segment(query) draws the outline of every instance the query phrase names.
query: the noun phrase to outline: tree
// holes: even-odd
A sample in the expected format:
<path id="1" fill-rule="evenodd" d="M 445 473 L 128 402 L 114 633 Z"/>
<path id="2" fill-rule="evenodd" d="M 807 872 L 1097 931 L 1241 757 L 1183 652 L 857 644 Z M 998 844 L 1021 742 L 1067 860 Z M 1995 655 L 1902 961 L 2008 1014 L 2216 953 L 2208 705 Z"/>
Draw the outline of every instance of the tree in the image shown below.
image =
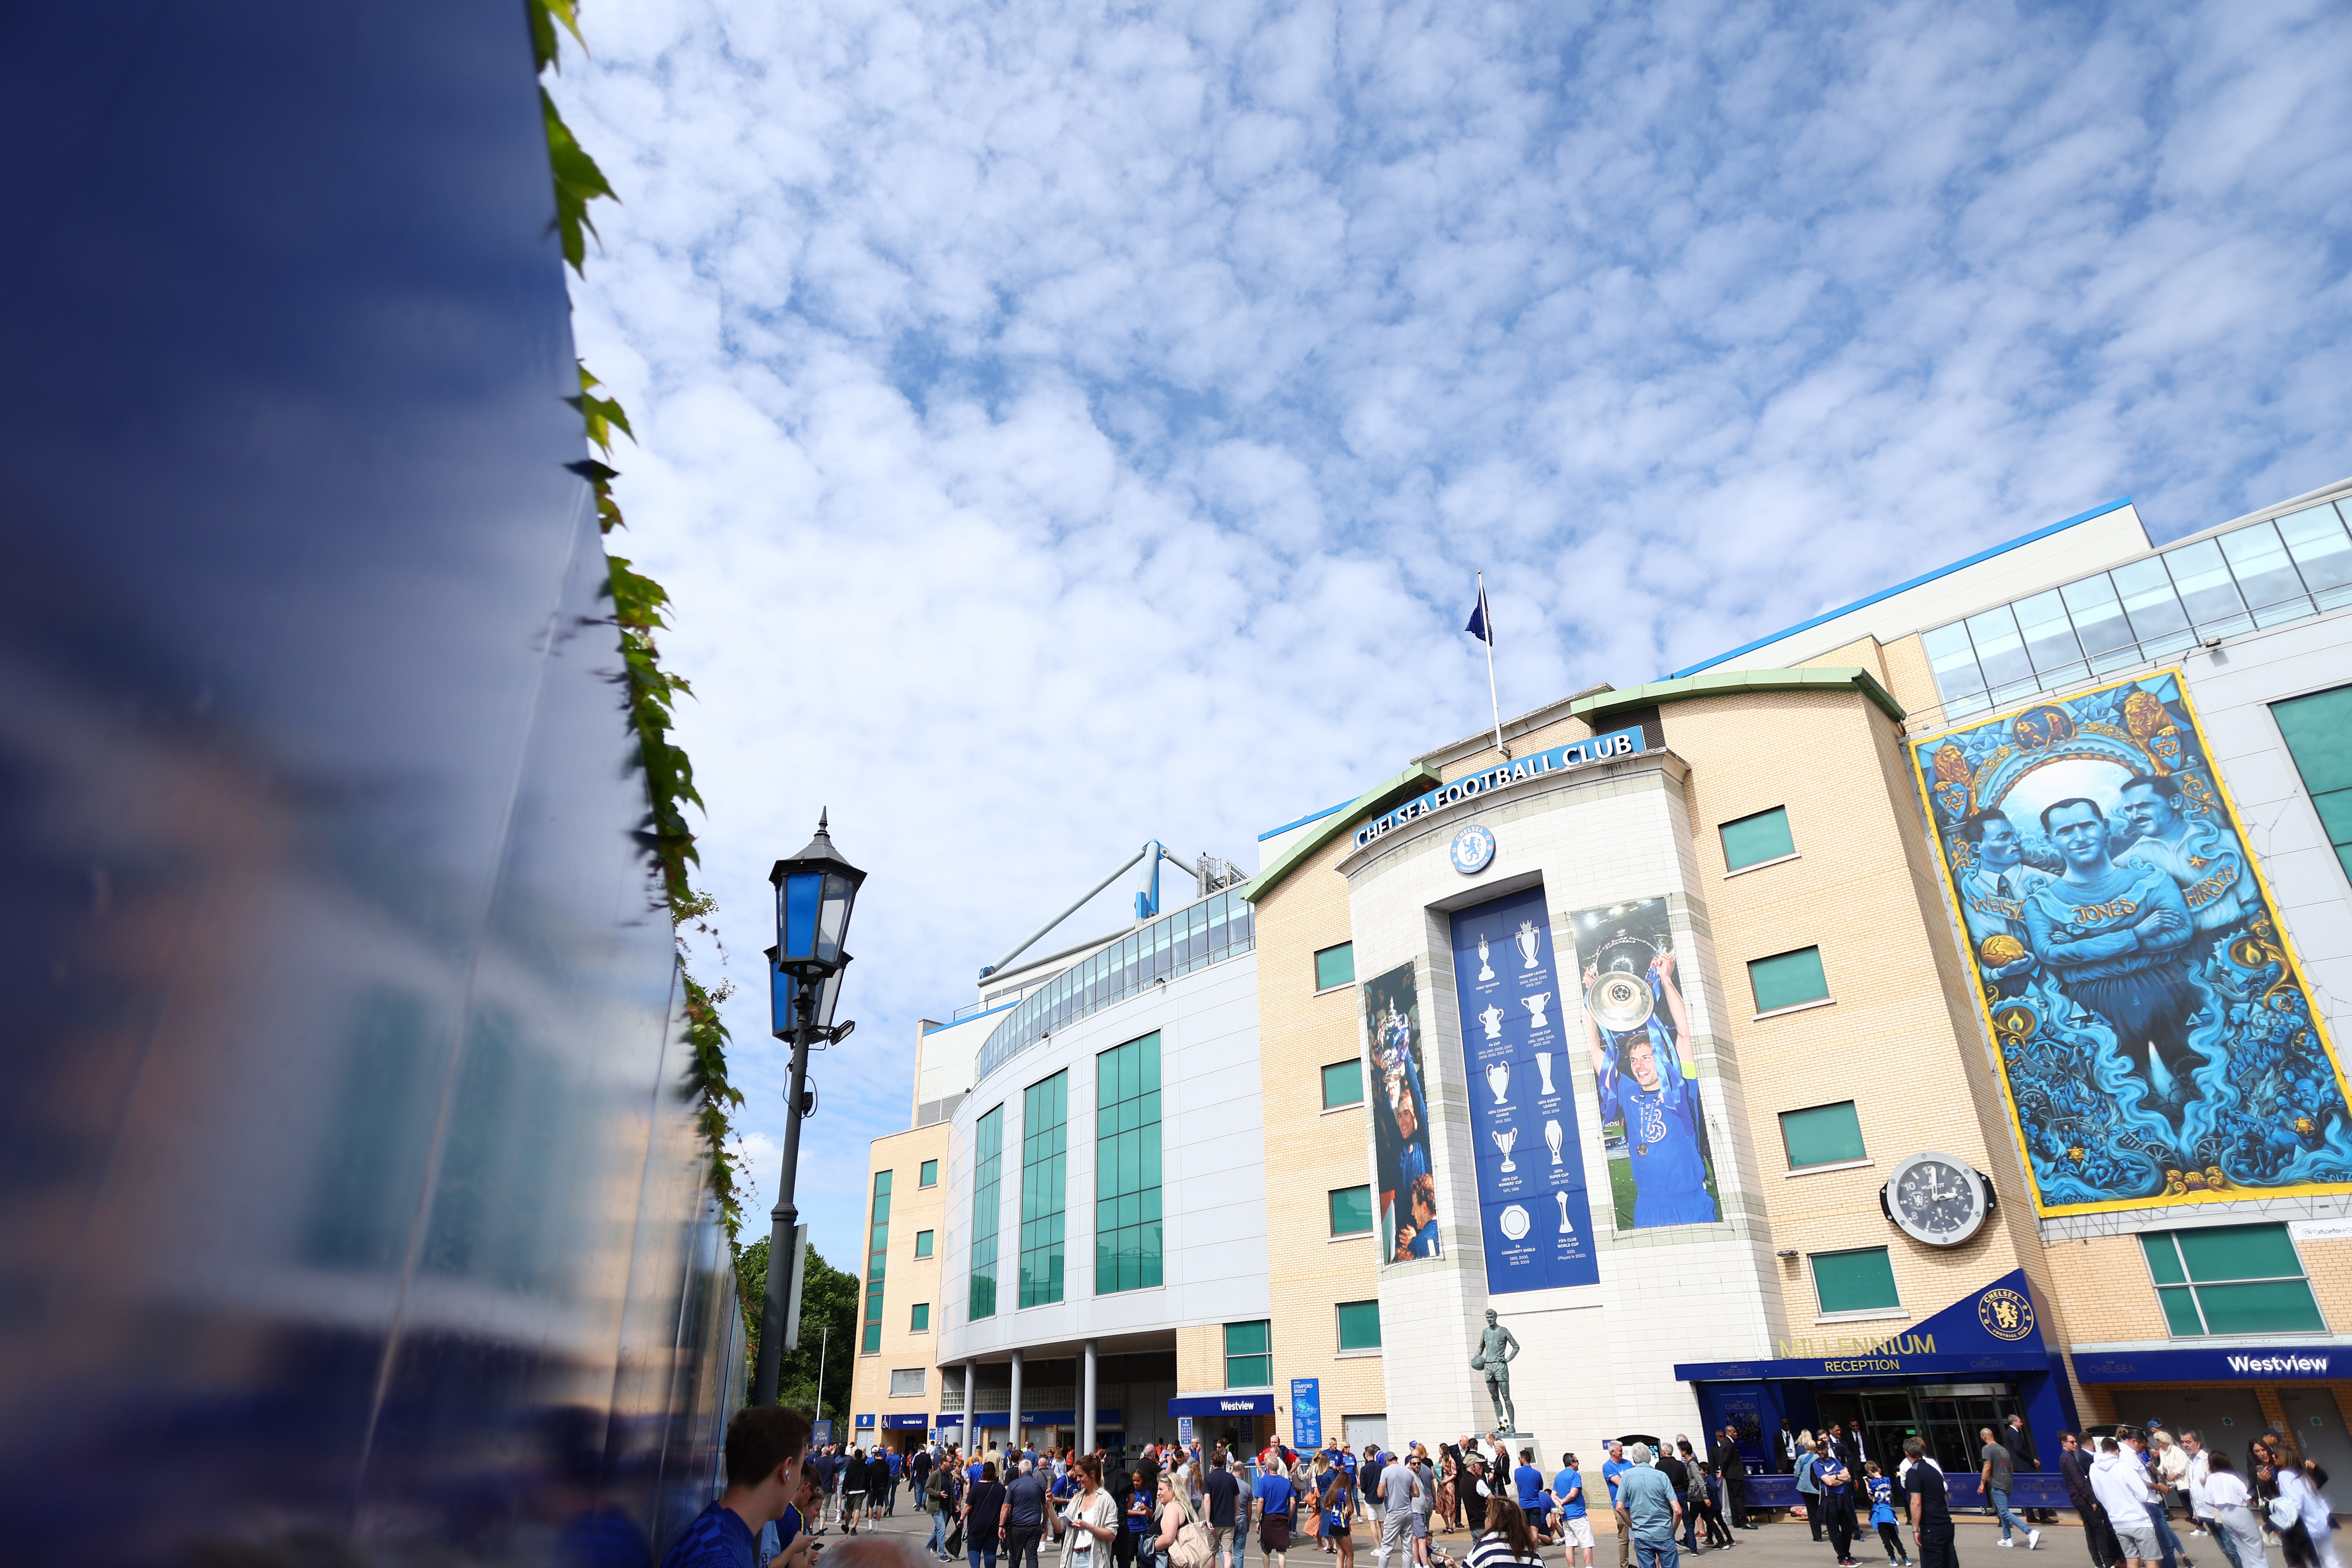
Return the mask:
<path id="1" fill-rule="evenodd" d="M 778 1402 L 841 1422 L 846 1418 L 856 1346 L 858 1285 L 854 1275 L 831 1268 L 813 1246 L 807 1250 L 799 1349 L 784 1352 L 778 1377 Z M 750 1367 L 756 1368 L 769 1263 L 770 1238 L 765 1237 L 736 1249 L 736 1274 L 749 1334 L 747 1353 Z M 818 1409 L 818 1363 L 821 1347 L 824 1356 L 823 1384 L 824 1409 Z"/>

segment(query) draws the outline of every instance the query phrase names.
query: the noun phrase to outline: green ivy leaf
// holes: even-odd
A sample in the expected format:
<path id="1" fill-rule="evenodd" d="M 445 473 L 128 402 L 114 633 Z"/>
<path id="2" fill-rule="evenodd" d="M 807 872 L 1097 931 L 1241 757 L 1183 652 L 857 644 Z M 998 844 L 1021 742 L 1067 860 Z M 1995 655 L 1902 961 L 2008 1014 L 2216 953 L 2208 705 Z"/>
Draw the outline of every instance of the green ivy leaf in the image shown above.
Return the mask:
<path id="1" fill-rule="evenodd" d="M 559 42 L 555 30 L 558 24 L 570 32 L 584 53 L 587 46 L 577 21 L 577 8 L 574 0 L 526 0 L 526 9 L 532 41 L 536 71 L 543 71 L 552 66 L 560 70 Z"/>
<path id="2" fill-rule="evenodd" d="M 563 121 L 552 100 L 542 86 L 540 91 L 549 145 L 557 212 L 555 221 L 564 257 L 574 271 L 584 276 L 584 237 L 597 232 L 587 214 L 587 203 L 597 198 L 619 200 L 595 161 L 581 147 Z"/>

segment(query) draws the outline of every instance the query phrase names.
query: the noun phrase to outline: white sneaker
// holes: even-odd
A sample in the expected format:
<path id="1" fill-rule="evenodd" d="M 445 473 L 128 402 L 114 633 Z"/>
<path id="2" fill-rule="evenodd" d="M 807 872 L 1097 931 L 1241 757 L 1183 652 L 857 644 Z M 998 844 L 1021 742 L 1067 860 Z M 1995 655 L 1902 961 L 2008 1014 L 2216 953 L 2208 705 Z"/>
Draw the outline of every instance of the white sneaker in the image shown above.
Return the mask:
<path id="1" fill-rule="evenodd" d="M 2027 1545 L 2029 1550 L 2037 1549 L 2042 1533 L 2039 1529 L 2031 1529 L 2027 1533 Z"/>
<path id="2" fill-rule="evenodd" d="M 2012 1542 L 2009 1537 L 2005 1536 L 2000 1539 L 1999 1545 L 2004 1549 L 2010 1549 L 2012 1545 Z"/>

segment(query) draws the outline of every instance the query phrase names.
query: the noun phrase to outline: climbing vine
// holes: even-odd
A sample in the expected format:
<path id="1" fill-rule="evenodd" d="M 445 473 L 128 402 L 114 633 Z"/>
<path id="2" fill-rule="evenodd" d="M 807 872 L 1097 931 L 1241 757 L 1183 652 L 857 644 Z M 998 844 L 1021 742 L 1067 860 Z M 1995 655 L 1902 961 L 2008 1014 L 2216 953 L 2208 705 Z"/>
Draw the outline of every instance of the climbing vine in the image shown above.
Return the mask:
<path id="1" fill-rule="evenodd" d="M 700 858 L 685 808 L 703 808 L 688 755 L 671 738 L 677 697 L 692 694 L 688 680 L 664 667 L 654 634 L 669 628 L 667 591 L 607 546 L 607 591 L 623 662 L 619 680 L 649 799 L 642 834 L 677 935 L 678 975 L 685 1000 L 688 1057 L 686 1086 L 706 1148 L 709 1184 L 732 1243 L 741 1221 L 732 1112 L 744 1100 L 728 1078 L 729 1033 L 719 1008 L 734 989 L 730 981 L 708 988 L 687 967 L 686 926 L 717 937 L 709 921 L 717 904 L 691 883 Z M 558 235 L 563 258 L 575 274 L 584 277 L 587 240 L 597 234 L 588 206 L 593 200 L 619 200 L 600 167 L 576 140 L 543 84 L 539 95 L 549 144 Z M 582 363 L 579 393 L 568 400 L 582 415 L 586 439 L 600 456 L 570 465 L 593 489 L 602 534 L 626 526 L 613 489 L 615 434 L 635 440 L 625 412 Z M 561 28 L 585 50 L 576 0 L 525 0 L 537 71 L 560 70 Z"/>

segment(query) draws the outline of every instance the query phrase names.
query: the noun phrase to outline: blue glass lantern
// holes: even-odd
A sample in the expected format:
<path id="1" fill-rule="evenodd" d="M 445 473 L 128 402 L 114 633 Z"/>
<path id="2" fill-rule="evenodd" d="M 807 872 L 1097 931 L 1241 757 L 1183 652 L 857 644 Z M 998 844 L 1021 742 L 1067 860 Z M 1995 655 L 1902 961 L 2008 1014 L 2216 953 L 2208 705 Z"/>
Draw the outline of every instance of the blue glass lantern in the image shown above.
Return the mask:
<path id="1" fill-rule="evenodd" d="M 778 940 L 775 965 L 784 973 L 802 980 L 819 980 L 836 973 L 846 960 L 843 948 L 856 896 L 866 874 L 840 858 L 831 841 L 825 815 L 822 814 L 814 838 L 798 856 L 775 862 L 770 878 L 777 891 Z"/>

